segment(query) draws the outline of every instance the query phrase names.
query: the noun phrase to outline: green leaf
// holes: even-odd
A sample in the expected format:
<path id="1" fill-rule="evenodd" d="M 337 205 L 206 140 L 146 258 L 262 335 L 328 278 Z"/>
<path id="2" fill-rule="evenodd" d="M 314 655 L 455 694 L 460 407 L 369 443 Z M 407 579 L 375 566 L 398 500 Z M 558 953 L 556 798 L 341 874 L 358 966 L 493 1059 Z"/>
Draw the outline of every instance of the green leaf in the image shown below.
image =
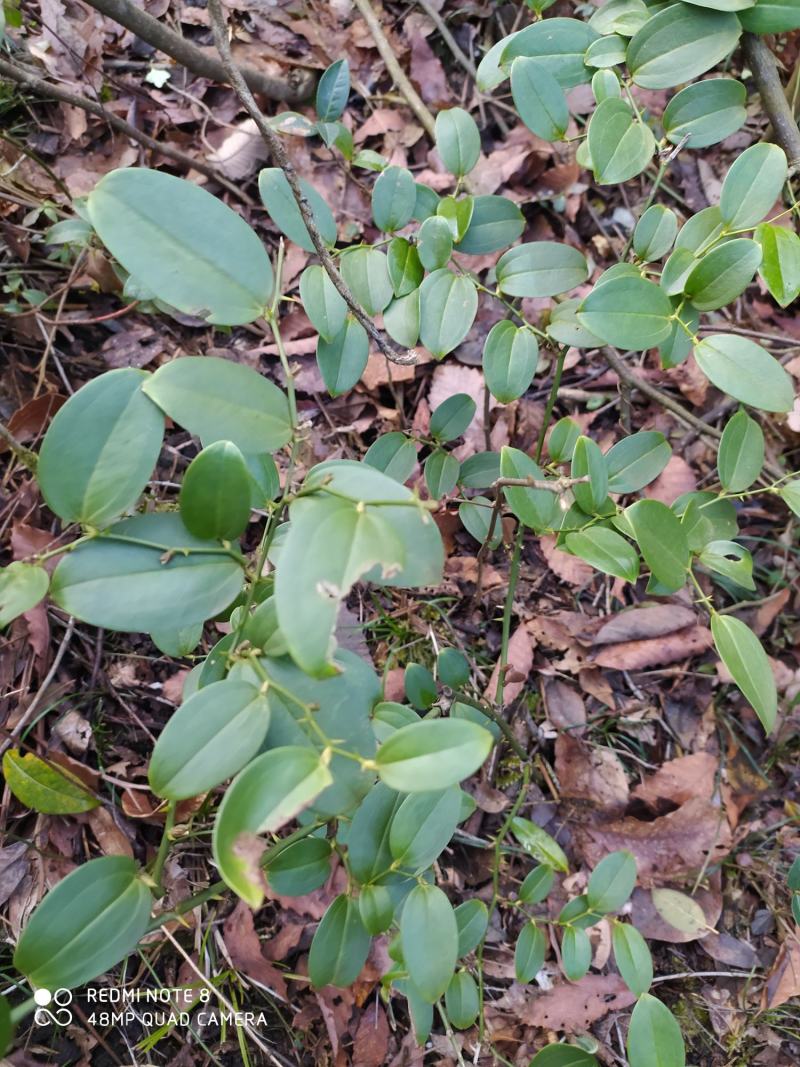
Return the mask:
<path id="1" fill-rule="evenodd" d="M 796 892 L 800 891 L 800 854 L 794 859 L 787 876 L 787 888 L 791 891 Z"/>
<path id="2" fill-rule="evenodd" d="M 766 732 L 770 733 L 775 725 L 777 714 L 777 696 L 775 682 L 769 660 L 760 641 L 747 625 L 733 616 L 714 614 L 711 619 L 711 629 L 716 650 L 737 686 L 758 716 Z"/>
<path id="3" fill-rule="evenodd" d="M 569 867 L 567 857 L 559 845 L 549 834 L 534 823 L 527 819 L 517 816 L 512 820 L 510 829 L 524 850 L 535 858 L 538 862 L 564 873 L 568 873 Z"/>
<path id="4" fill-rule="evenodd" d="M 440 499 L 450 494 L 457 484 L 460 464 L 457 458 L 452 454 L 436 448 L 425 460 L 424 469 L 425 484 L 432 499 Z"/>
<path id="5" fill-rule="evenodd" d="M 462 463 L 459 481 L 463 488 L 485 488 L 492 485 L 500 476 L 500 457 L 498 452 L 479 452 L 469 458 Z"/>
<path id="6" fill-rule="evenodd" d="M 474 168 L 479 159 L 481 146 L 479 129 L 471 115 L 460 107 L 438 111 L 435 122 L 435 141 L 437 150 L 447 170 L 460 179 Z"/>
<path id="7" fill-rule="evenodd" d="M 643 557 L 654 577 L 660 584 L 672 592 L 682 588 L 685 583 L 690 560 L 689 547 L 683 527 L 673 511 L 658 500 L 640 500 L 627 508 L 624 513 L 632 528 Z"/>
<path id="8" fill-rule="evenodd" d="M 404 904 L 400 920 L 400 935 L 403 955 L 411 980 L 425 1002 L 434 1003 L 446 990 L 452 977 L 457 959 L 458 941 L 457 923 L 450 902 L 440 888 L 428 884 L 420 884 L 413 889 Z"/>
<path id="9" fill-rule="evenodd" d="M 21 754 L 18 749 L 8 749 L 3 756 L 3 772 L 8 789 L 24 806 L 44 814 L 62 815 L 87 811 L 97 807 L 100 802 L 75 778 L 57 766 L 45 762 L 33 753 Z"/>
<path id="10" fill-rule="evenodd" d="M 761 222 L 753 235 L 763 251 L 759 274 L 773 297 L 780 306 L 785 308 L 795 300 L 800 293 L 800 238 L 793 230 Z"/>
<path id="11" fill-rule="evenodd" d="M 755 5 L 747 10 L 740 13 L 739 18 L 745 30 L 758 34 L 768 34 L 783 33 L 800 27 L 800 10 L 795 0 L 756 0 Z"/>
<path id="12" fill-rule="evenodd" d="M 652 158 L 655 148 L 655 139 L 651 130 L 636 116 L 628 103 L 621 99 L 611 97 L 599 103 L 589 122 L 587 143 L 593 171 L 599 184 L 619 184 L 641 173 Z"/>
<path id="13" fill-rule="evenodd" d="M 598 1062 L 595 1057 L 577 1046 L 564 1044 L 551 1044 L 539 1051 L 530 1063 L 529 1067 L 598 1067 Z"/>
<path id="14" fill-rule="evenodd" d="M 542 241 L 519 245 L 504 254 L 496 264 L 496 276 L 499 289 L 507 295 L 525 297 L 545 297 L 565 292 L 583 283 L 588 276 L 588 265 L 583 255 L 571 246 L 556 242 Z"/>
<path id="15" fill-rule="evenodd" d="M 673 503 L 672 510 L 681 517 L 681 522 L 691 550 L 700 551 L 709 541 L 727 539 L 737 536 L 738 528 L 736 509 L 732 501 L 719 498 L 715 493 L 706 491 L 683 494 Z"/>
<path id="16" fill-rule="evenodd" d="M 4 1055 L 10 1047 L 14 1034 L 14 1027 L 11 1020 L 11 1011 L 7 997 L 4 996 L 0 998 L 0 1055 Z M 2 40 L 2 36 L 5 26 L 5 18 L 1 7 L 0 10 L 0 40 Z"/>
<path id="17" fill-rule="evenodd" d="M 34 911 L 23 930 L 13 958 L 14 965 L 35 987 L 74 989 L 108 971 L 133 951 L 149 924 L 152 897 L 133 860 L 123 856 L 109 856 L 89 861 L 71 872 L 52 889 Z"/>
<path id="18" fill-rule="evenodd" d="M 743 410 L 740 410 L 729 419 L 724 429 L 718 450 L 717 465 L 721 484 L 728 492 L 736 493 L 748 490 L 758 477 L 763 467 L 765 450 L 764 435 L 760 425 Z"/>
<path id="19" fill-rule="evenodd" d="M 650 13 L 642 0 L 611 0 L 594 12 L 589 20 L 589 25 L 597 31 L 603 34 L 615 33 L 630 37 L 645 23 Z"/>
<path id="20" fill-rule="evenodd" d="M 752 577 L 753 561 L 749 551 L 736 543 L 728 540 L 716 540 L 706 544 L 698 557 L 700 562 L 709 569 L 730 579 L 745 589 L 754 590 L 755 586 Z"/>
<path id="21" fill-rule="evenodd" d="M 395 909 L 393 900 L 387 887 L 379 885 L 363 886 L 358 899 L 359 911 L 363 923 L 368 933 L 372 935 L 376 935 L 386 932 L 392 924 Z"/>
<path id="22" fill-rule="evenodd" d="M 616 921 L 612 925 L 612 943 L 615 963 L 624 982 L 635 995 L 640 996 L 649 990 L 653 979 L 653 963 L 650 951 L 645 940 L 636 928 L 630 924 Z"/>
<path id="23" fill-rule="evenodd" d="M 586 893 L 589 905 L 592 910 L 605 914 L 618 911 L 628 900 L 635 886 L 637 874 L 636 860 L 630 851 L 620 850 L 609 854 L 599 863 L 590 876 Z"/>
<path id="24" fill-rule="evenodd" d="M 729 303 L 742 293 L 753 280 L 762 256 L 760 245 L 751 239 L 739 238 L 724 243 L 706 253 L 688 275 L 684 285 L 684 291 L 698 311 L 714 310 Z"/>
<path id="25" fill-rule="evenodd" d="M 438 654 L 437 659 L 437 673 L 441 683 L 452 688 L 457 688 L 465 685 L 469 682 L 470 674 L 470 666 L 466 656 L 460 650 L 453 648 L 442 648 Z"/>
<path id="26" fill-rule="evenodd" d="M 706 10 L 682 3 L 676 3 L 660 10 L 645 23 L 632 38 L 627 51 L 627 65 L 636 85 L 650 89 L 668 88 L 691 80 L 715 66 L 735 47 L 741 33 L 741 28 L 735 14 Z"/>
<path id="27" fill-rule="evenodd" d="M 575 484 L 572 488 L 576 503 L 586 514 L 595 514 L 603 505 L 608 495 L 608 476 L 605 459 L 598 445 L 591 439 L 583 435 L 578 437 L 574 447 L 571 465 L 571 478 L 589 477 L 589 483 Z"/>
<path id="28" fill-rule="evenodd" d="M 438 405 L 431 415 L 429 426 L 429 432 L 434 439 L 442 443 L 452 441 L 459 437 L 466 431 L 475 415 L 476 411 L 475 401 L 467 394 L 460 393 L 454 394 Z"/>
<path id="29" fill-rule="evenodd" d="M 592 955 L 591 943 L 585 930 L 571 926 L 566 926 L 563 931 L 561 948 L 562 960 L 562 968 L 566 977 L 571 981 L 578 982 L 588 971 L 591 963 Z"/>
<path id="30" fill-rule="evenodd" d="M 106 629 L 147 633 L 182 629 L 191 624 L 213 617 L 229 605 L 241 590 L 243 573 L 239 561 L 217 544 L 196 538 L 187 531 L 176 513 L 152 513 L 127 519 L 109 528 L 107 534 L 81 545 L 62 559 L 51 580 L 51 597 L 63 610 L 81 620 Z"/>
<path id="31" fill-rule="evenodd" d="M 399 869 L 416 873 L 429 867 L 449 844 L 459 822 L 461 807 L 460 790 L 456 784 L 444 790 L 418 792 L 406 797 L 400 805 L 391 822 L 389 837 L 389 846 L 392 858 Z"/>
<path id="32" fill-rule="evenodd" d="M 405 798 L 379 781 L 371 788 L 355 811 L 348 836 L 347 845 L 350 870 L 357 881 L 364 886 L 388 871 L 393 861 L 393 857 L 389 847 L 389 832 L 394 816 Z"/>
<path id="33" fill-rule="evenodd" d="M 472 975 L 465 971 L 460 971 L 452 977 L 445 993 L 445 1005 L 447 1017 L 454 1028 L 459 1029 L 467 1029 L 474 1024 L 478 1016 L 480 1008 L 480 998 L 477 985 Z"/>
<path id="34" fill-rule="evenodd" d="M 319 118 L 323 122 L 333 122 L 340 117 L 346 105 L 350 89 L 350 80 L 349 67 L 347 59 L 342 59 L 335 62 L 326 69 L 322 75 L 317 86 L 315 102 L 315 109 Z"/>
<path id="35" fill-rule="evenodd" d="M 6 626 L 13 620 L 38 604 L 47 593 L 50 579 L 46 571 L 40 566 L 18 562 L 13 562 L 7 567 L 0 569 L 0 629 Z"/>
<path id="36" fill-rule="evenodd" d="M 519 900 L 527 904 L 534 904 L 542 902 L 549 894 L 554 884 L 555 876 L 553 869 L 545 863 L 540 863 L 530 871 L 519 888 L 518 895 Z"/>
<path id="37" fill-rule="evenodd" d="M 554 463 L 566 463 L 571 462 L 575 444 L 582 433 L 579 424 L 569 417 L 565 417 L 557 421 L 548 437 L 547 446 L 548 452 Z"/>
<path id="38" fill-rule="evenodd" d="M 471 898 L 456 907 L 455 911 L 458 933 L 458 957 L 461 958 L 467 955 L 477 947 L 485 934 L 488 924 L 488 909 L 484 902 L 476 898 Z"/>
<path id="39" fill-rule="evenodd" d="M 364 454 L 364 463 L 373 467 L 399 483 L 404 483 L 411 474 L 416 464 L 417 452 L 417 443 L 398 430 L 376 438 Z"/>
<path id="40" fill-rule="evenodd" d="M 404 676 L 404 689 L 406 697 L 413 707 L 426 712 L 436 701 L 438 696 L 438 689 L 436 681 L 430 670 L 418 663 L 409 663 L 405 669 Z"/>
<path id="41" fill-rule="evenodd" d="M 748 338 L 733 335 L 713 334 L 705 337 L 694 349 L 695 358 L 701 370 L 717 388 L 744 403 L 766 411 L 784 412 L 791 410 L 794 402 L 794 386 L 791 378 L 778 361 L 763 348 Z"/>
<path id="42" fill-rule="evenodd" d="M 42 442 L 37 473 L 42 493 L 50 509 L 65 521 L 101 527 L 135 505 L 151 476 L 161 448 L 164 426 L 163 414 L 142 391 L 143 384 L 154 379 L 147 372 L 132 368 L 123 368 L 102 374 L 78 390 L 56 414 Z"/>
<path id="43" fill-rule="evenodd" d="M 494 503 L 484 496 L 477 496 L 461 502 L 459 506 L 459 517 L 465 528 L 475 540 L 482 544 L 486 541 L 489 536 Z M 495 526 L 489 545 L 491 549 L 497 548 L 502 538 L 502 524 L 495 520 Z"/>
<path id="44" fill-rule="evenodd" d="M 595 101 L 598 105 L 606 99 L 617 98 L 621 97 L 621 88 L 618 76 L 612 69 L 600 69 L 593 75 L 591 85 Z M 576 155 L 577 162 L 577 152 L 588 149 L 586 142 L 582 141 L 577 150 Z M 590 168 L 592 163 L 588 158 L 585 165 Z"/>
<path id="45" fill-rule="evenodd" d="M 481 255 L 510 246 L 524 232 L 525 220 L 518 206 L 508 199 L 498 195 L 475 196 L 473 203 L 473 211 L 469 226 L 458 247 L 459 252 L 474 255 Z"/>
<path id="46" fill-rule="evenodd" d="M 552 142 L 562 140 L 569 124 L 569 109 L 564 91 L 556 78 L 545 65 L 533 58 L 517 57 L 511 65 L 511 92 L 517 111 L 524 124 L 541 139 Z"/>
<path id="47" fill-rule="evenodd" d="M 672 209 L 655 204 L 646 210 L 636 224 L 633 239 L 633 250 L 640 260 L 647 262 L 658 260 L 668 253 L 672 247 L 677 234 L 678 224 L 677 217 Z"/>
<path id="48" fill-rule="evenodd" d="M 395 297 L 403 297 L 415 291 L 419 287 L 424 275 L 424 271 L 416 247 L 405 238 L 395 237 L 388 246 L 387 262 L 389 274 Z"/>
<path id="49" fill-rule="evenodd" d="M 513 486 L 504 486 L 503 492 L 510 509 L 522 523 L 538 532 L 548 528 L 553 520 L 557 506 L 556 494 L 545 489 L 530 489 Z M 504 446 L 501 452 L 501 475 L 503 479 L 522 479 L 531 478 L 537 480 L 544 479 L 544 473 L 527 454 L 519 450 Z"/>
<path id="50" fill-rule="evenodd" d="M 724 180 L 720 197 L 720 209 L 721 215 L 729 230 L 745 229 L 755 225 L 762 220 L 779 198 L 788 174 L 788 163 L 784 151 L 775 144 L 760 143 L 751 146 L 738 157 L 730 168 Z"/>
<path id="51" fill-rule="evenodd" d="M 450 225 L 443 217 L 436 215 L 430 217 L 423 222 L 419 231 L 417 245 L 417 251 L 420 262 L 425 269 L 432 271 L 445 267 L 449 261 L 453 247 L 453 240 Z"/>
<path id="52" fill-rule="evenodd" d="M 708 925 L 702 908 L 698 902 L 686 894 L 672 889 L 657 888 L 652 890 L 651 896 L 654 907 L 663 920 L 680 932 L 697 938 L 708 931 Z"/>
<path id="53" fill-rule="evenodd" d="M 265 696 L 249 683 L 230 679 L 206 685 L 183 703 L 170 719 L 157 741 L 151 758 L 148 775 L 149 784 L 155 794 L 171 800 L 179 800 L 197 796 L 215 787 L 241 770 L 258 752 L 269 728 L 270 710 Z"/>
<path id="54" fill-rule="evenodd" d="M 507 43 L 501 58 L 502 65 L 507 66 L 517 55 L 534 58 L 557 79 L 562 88 L 567 89 L 579 84 L 589 82 L 591 74 L 584 64 L 585 52 L 598 37 L 598 33 L 583 21 L 570 18 L 548 18 L 528 26 L 521 31 L 506 39 Z"/>
<path id="55" fill-rule="evenodd" d="M 247 366 L 212 356 L 191 357 L 186 356 L 162 365 L 144 384 L 143 390 L 151 400 L 184 429 L 198 436 L 205 446 L 220 440 L 232 441 L 243 453 L 273 452 L 291 440 L 292 431 L 287 396 L 273 383 Z"/>
<path id="56" fill-rule="evenodd" d="M 312 941 L 308 962 L 309 976 L 314 987 L 319 988 L 329 985 L 340 987 L 350 986 L 358 977 L 366 961 L 372 939 L 363 924 L 357 901 L 342 893 L 329 906 L 319 925 Z"/>
<path id="57" fill-rule="evenodd" d="M 344 325 L 347 312 L 347 305 L 323 267 L 319 265 L 311 265 L 304 270 L 300 278 L 300 294 L 303 307 L 313 326 L 325 340 L 330 341 L 340 332 Z"/>
<path id="58" fill-rule="evenodd" d="M 335 337 L 329 341 L 320 335 L 317 345 L 316 356 L 321 375 L 331 396 L 336 397 L 348 392 L 360 379 L 367 365 L 369 356 L 369 341 L 364 327 L 352 317 L 348 316 L 343 327 Z"/>
<path id="59" fill-rule="evenodd" d="M 412 219 L 416 202 L 416 184 L 410 170 L 397 166 L 389 166 L 378 177 L 372 190 L 372 212 L 375 225 L 384 232 L 391 232 L 401 229 Z"/>
<path id="60" fill-rule="evenodd" d="M 92 225 L 110 252 L 138 283 L 144 285 L 161 300 L 180 311 L 215 324 L 233 325 L 250 322 L 262 315 L 273 291 L 273 270 L 262 243 L 242 218 L 217 198 L 190 182 L 159 171 L 138 168 L 125 168 L 109 172 L 96 184 L 86 203 Z"/>
<path id="61" fill-rule="evenodd" d="M 558 922 L 563 925 L 573 926 L 578 929 L 586 929 L 597 924 L 604 917 L 598 912 L 594 911 L 590 908 L 587 895 L 583 894 L 568 901 L 561 910 L 558 916 Z"/>
<path id="62" fill-rule="evenodd" d="M 640 431 L 618 441 L 604 456 L 608 472 L 608 492 L 623 494 L 637 492 L 656 479 L 666 467 L 672 453 L 671 447 L 662 433 L 655 431 Z"/>
<path id="63" fill-rule="evenodd" d="M 274 833 L 310 804 L 333 780 L 330 770 L 314 749 L 297 746 L 283 746 L 264 753 L 253 760 L 237 776 L 227 791 L 219 808 L 214 825 L 212 843 L 214 859 L 220 874 L 226 884 L 253 908 L 261 907 L 264 895 L 264 877 L 259 865 L 263 844 L 257 835 Z"/>
<path id="64" fill-rule="evenodd" d="M 371 317 L 384 310 L 392 298 L 393 292 L 392 285 L 389 275 L 386 255 L 379 249 L 363 245 L 346 250 L 340 258 L 340 269 L 345 282 L 358 302 Z"/>
<path id="65" fill-rule="evenodd" d="M 260 197 L 272 220 L 284 235 L 304 250 L 311 253 L 316 251 L 284 172 L 279 168 L 267 168 L 260 171 L 258 183 Z M 300 188 L 309 204 L 313 219 L 325 245 L 332 248 L 337 239 L 337 229 L 334 217 L 327 203 L 314 187 L 303 179 L 299 179 Z"/>
<path id="66" fill-rule="evenodd" d="M 528 920 L 522 928 L 517 939 L 514 958 L 516 980 L 521 983 L 528 983 L 532 981 L 543 965 L 547 948 L 547 939 L 542 929 L 532 920 Z"/>
<path id="67" fill-rule="evenodd" d="M 291 843 L 266 864 L 265 868 L 271 888 L 278 894 L 290 896 L 301 896 L 314 891 L 324 885 L 331 873 L 331 858 L 332 850 L 330 842 L 320 837 L 311 837 Z"/>
<path id="68" fill-rule="evenodd" d="M 623 37 L 615 34 L 609 34 L 592 43 L 586 53 L 585 61 L 587 66 L 595 68 L 610 68 L 624 62 L 627 42 Z"/>
<path id="69" fill-rule="evenodd" d="M 669 1009 L 649 993 L 644 993 L 634 1007 L 629 1026 L 627 1041 L 627 1051 L 630 1067 L 685 1067 L 685 1048 L 679 1025 Z"/>
<path id="70" fill-rule="evenodd" d="M 459 345 L 471 329 L 478 308 L 478 296 L 474 283 L 465 275 L 457 275 L 447 269 L 440 269 L 427 276 L 420 287 L 420 338 L 423 344 L 435 357 L 440 359 Z"/>
<path id="71" fill-rule="evenodd" d="M 516 33 L 513 33 L 498 40 L 481 59 L 477 69 L 476 85 L 481 93 L 489 93 L 508 78 L 508 72 L 501 64 L 503 53 Z"/>
<path id="72" fill-rule="evenodd" d="M 663 127 L 669 141 L 674 144 L 680 144 L 687 136 L 686 147 L 696 149 L 707 147 L 723 140 L 741 127 L 746 119 L 746 89 L 743 83 L 730 78 L 721 77 L 708 79 L 685 87 L 670 100 L 662 116 Z"/>
<path id="73" fill-rule="evenodd" d="M 566 534 L 565 545 L 569 552 L 587 562 L 597 570 L 634 583 L 639 577 L 639 557 L 629 542 L 614 531 L 602 526 L 593 526 L 581 531 Z"/>
<path id="74" fill-rule="evenodd" d="M 409 348 L 414 347 L 418 341 L 420 325 L 420 298 L 419 289 L 403 297 L 393 300 L 384 312 L 384 326 L 387 332 L 397 343 Z"/>
<path id="75" fill-rule="evenodd" d="M 577 315 L 579 322 L 594 335 L 619 348 L 631 350 L 644 350 L 659 344 L 667 338 L 671 329 L 672 306 L 666 292 L 652 282 L 637 276 L 621 275 L 595 287 L 579 308 Z"/>
<path id="76" fill-rule="evenodd" d="M 794 514 L 800 517 L 800 479 L 794 479 L 777 488 L 778 493 Z"/>
<path id="77" fill-rule="evenodd" d="M 181 517 L 187 529 L 196 537 L 212 540 L 236 540 L 248 525 L 250 514 L 250 475 L 242 453 L 235 445 L 228 441 L 218 441 L 205 448 L 193 459 L 185 473 L 179 496 Z"/>
<path id="78" fill-rule="evenodd" d="M 431 188 L 417 181 L 416 186 L 416 204 L 413 218 L 420 223 L 432 215 L 435 215 L 440 201 L 438 194 Z"/>
<path id="79" fill-rule="evenodd" d="M 486 729 L 466 720 L 439 719 L 425 721 L 400 729 L 380 746 L 376 759 L 377 770 L 382 780 L 392 788 L 411 793 L 427 790 L 433 781 L 440 789 L 456 783 L 474 773 L 487 757 L 492 745 L 492 736 Z"/>
<path id="80" fill-rule="evenodd" d="M 457 199 L 453 196 L 448 196 L 440 201 L 437 207 L 437 215 L 447 221 L 454 243 L 458 243 L 464 236 L 470 224 L 474 208 L 474 199 L 470 196 Z"/>

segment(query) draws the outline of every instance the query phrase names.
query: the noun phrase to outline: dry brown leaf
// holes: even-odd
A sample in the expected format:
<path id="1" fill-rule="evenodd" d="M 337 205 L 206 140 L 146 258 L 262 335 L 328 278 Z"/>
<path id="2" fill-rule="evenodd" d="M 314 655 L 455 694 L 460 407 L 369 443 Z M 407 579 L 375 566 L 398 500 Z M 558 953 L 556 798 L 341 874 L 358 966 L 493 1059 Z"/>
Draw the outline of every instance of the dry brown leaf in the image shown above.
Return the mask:
<path id="1" fill-rule="evenodd" d="M 659 638 L 626 642 L 605 647 L 593 657 L 593 662 L 604 667 L 620 670 L 636 670 L 678 662 L 695 655 L 699 655 L 712 646 L 711 632 L 705 627 L 700 625 L 694 625 Z"/>
<path id="2" fill-rule="evenodd" d="M 782 944 L 762 994 L 762 1010 L 774 1009 L 785 1003 L 791 998 L 800 996 L 800 940 L 793 934 Z"/>
<path id="3" fill-rule="evenodd" d="M 571 585 L 584 586 L 590 583 L 595 577 L 595 570 L 587 563 L 578 557 L 556 548 L 556 537 L 552 535 L 544 535 L 539 538 L 539 546 L 549 568 L 557 577 Z"/>
<path id="4" fill-rule="evenodd" d="M 608 748 L 593 747 L 570 734 L 561 734 L 555 741 L 555 768 L 559 780 L 561 794 L 566 798 L 587 802 L 605 812 L 622 812 L 627 805 L 629 789 L 626 773 L 618 756 Z"/>
<path id="5" fill-rule="evenodd" d="M 273 991 L 283 1000 L 287 1000 L 287 988 L 280 970 L 268 962 L 262 954 L 260 941 L 254 925 L 254 912 L 242 901 L 238 901 L 236 906 L 225 921 L 223 928 L 223 939 L 232 963 L 245 974 Z"/>
<path id="6" fill-rule="evenodd" d="M 631 898 L 631 920 L 636 929 L 646 938 L 676 944 L 688 943 L 697 939 L 697 934 L 676 928 L 666 921 L 656 909 L 653 903 L 650 891 L 642 888 L 636 888 Z M 692 897 L 701 908 L 708 926 L 713 928 L 719 920 L 722 912 L 722 899 L 719 876 L 715 875 L 708 889 L 701 888 Z M 703 930 L 700 937 L 711 937 L 711 933 Z"/>
<path id="7" fill-rule="evenodd" d="M 715 791 L 715 777 L 718 765 L 717 759 L 709 752 L 699 752 L 666 762 L 655 774 L 649 776 L 632 790 L 632 796 L 638 798 L 655 810 L 659 809 L 661 802 L 666 801 L 679 805 L 695 797 L 711 799 Z"/>
<path id="8" fill-rule="evenodd" d="M 558 1032 L 571 1033 L 585 1032 L 594 1023 L 610 1012 L 624 1010 L 637 1000 L 617 974 L 604 975 L 587 975 L 576 983 L 564 984 L 543 992 L 539 992 L 526 1003 L 520 1015 L 521 1020 L 528 1025 Z"/>
<path id="9" fill-rule="evenodd" d="M 681 456 L 673 454 L 659 477 L 644 489 L 644 495 L 649 498 L 657 500 L 669 506 L 680 496 L 684 493 L 694 491 L 697 487 L 696 477 L 691 467 Z"/>
<path id="10" fill-rule="evenodd" d="M 714 931 L 708 933 L 700 942 L 700 946 L 713 959 L 721 963 L 744 970 L 749 970 L 758 966 L 758 954 L 752 945 L 723 931 L 719 932 Z"/>
<path id="11" fill-rule="evenodd" d="M 353 1063 L 363 1067 L 379 1067 L 386 1062 L 389 1040 L 389 1027 L 385 1011 L 376 1000 L 374 1006 L 369 1006 L 362 1015 L 356 1032 L 353 1049 Z"/>
<path id="12" fill-rule="evenodd" d="M 643 640 L 660 637 L 688 627 L 696 622 L 697 617 L 693 609 L 676 603 L 667 603 L 629 609 L 613 616 L 599 628 L 593 640 L 594 645 L 608 644 Z"/>
<path id="13" fill-rule="evenodd" d="M 133 858 L 133 850 L 130 841 L 117 824 L 110 810 L 104 807 L 99 807 L 76 817 L 79 821 L 88 823 L 101 849 L 105 855 L 122 855 Z"/>
<path id="14" fill-rule="evenodd" d="M 519 626 L 510 638 L 508 648 L 508 670 L 503 688 L 503 703 L 507 705 L 515 700 L 521 694 L 533 664 L 533 643 L 530 635 L 524 626 Z M 488 685 L 484 694 L 484 699 L 490 702 L 494 702 L 497 692 L 500 666 L 499 661 L 494 668 Z"/>
<path id="15" fill-rule="evenodd" d="M 575 689 L 556 677 L 545 682 L 544 691 L 545 705 L 549 719 L 558 730 L 569 730 L 573 735 L 578 736 L 582 733 L 582 728 L 586 721 L 586 709 L 583 699 Z"/>

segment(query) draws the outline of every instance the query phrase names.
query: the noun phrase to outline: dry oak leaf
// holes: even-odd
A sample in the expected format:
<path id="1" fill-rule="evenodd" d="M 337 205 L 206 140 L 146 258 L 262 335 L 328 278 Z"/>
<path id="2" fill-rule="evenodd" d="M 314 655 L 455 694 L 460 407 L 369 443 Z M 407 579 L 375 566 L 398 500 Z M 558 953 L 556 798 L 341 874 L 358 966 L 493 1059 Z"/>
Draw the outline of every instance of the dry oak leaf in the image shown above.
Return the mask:
<path id="1" fill-rule="evenodd" d="M 528 1001 L 520 1013 L 521 1020 L 528 1025 L 558 1032 L 573 1033 L 585 1032 L 594 1023 L 612 1011 L 620 1011 L 632 1005 L 636 999 L 618 975 L 587 975 L 576 983 L 559 985 L 550 990 L 538 993 Z"/>
<path id="2" fill-rule="evenodd" d="M 236 906 L 226 919 L 223 928 L 223 940 L 232 964 L 238 969 L 259 983 L 270 988 L 280 999 L 287 1000 L 287 988 L 280 970 L 265 959 L 261 951 L 261 943 L 255 928 L 253 911 L 242 901 L 238 901 Z"/>
<path id="3" fill-rule="evenodd" d="M 615 644 L 657 638 L 688 627 L 696 623 L 697 617 L 693 609 L 677 603 L 668 603 L 632 608 L 614 615 L 598 629 L 592 643 L 596 645 Z"/>
<path id="4" fill-rule="evenodd" d="M 586 824 L 576 829 L 576 843 L 585 862 L 592 868 L 609 852 L 626 849 L 633 853 L 637 862 L 639 884 L 647 888 L 679 880 L 711 863 L 717 863 L 729 853 L 731 845 L 731 832 L 723 812 L 706 799 L 693 797 L 675 811 L 650 821 L 642 820 L 629 816 L 611 822 L 605 821 L 596 825 Z"/>
<path id="5" fill-rule="evenodd" d="M 800 996 L 800 941 L 796 935 L 792 935 L 782 944 L 762 994 L 762 1010 L 774 1009 L 785 1003 L 791 998 Z"/>
<path id="6" fill-rule="evenodd" d="M 569 734 L 562 734 L 555 741 L 555 767 L 562 797 L 587 802 L 605 812 L 622 812 L 628 804 L 629 787 L 624 767 L 615 753 L 607 748 L 596 748 Z"/>
<path id="7" fill-rule="evenodd" d="M 554 727 L 559 730 L 570 730 L 573 735 L 580 735 L 586 722 L 586 710 L 583 698 L 574 688 L 557 678 L 548 678 L 544 685 L 544 696 L 547 715 Z"/>
<path id="8" fill-rule="evenodd" d="M 550 570 L 563 581 L 573 586 L 584 586 L 589 584 L 595 576 L 595 571 L 590 565 L 578 557 L 556 548 L 556 537 L 552 535 L 544 535 L 539 537 L 539 547 Z"/>
<path id="9" fill-rule="evenodd" d="M 604 647 L 592 658 L 592 662 L 609 669 L 632 671 L 681 661 L 704 652 L 712 645 L 711 633 L 705 626 L 694 625 L 658 638 L 630 641 Z"/>
<path id="10" fill-rule="evenodd" d="M 655 774 L 649 776 L 632 790 L 632 796 L 641 800 L 655 811 L 662 806 L 661 802 L 668 801 L 679 806 L 694 797 L 711 799 L 715 791 L 715 778 L 718 765 L 717 760 L 710 752 L 698 752 L 669 761 L 663 764 Z"/>
<path id="11" fill-rule="evenodd" d="M 679 497 L 685 493 L 694 491 L 697 487 L 696 477 L 691 467 L 681 456 L 673 454 L 661 474 L 649 485 L 644 490 L 644 495 L 649 498 L 657 500 L 669 506 Z"/>
<path id="12" fill-rule="evenodd" d="M 385 1010 L 377 1003 L 374 1008 L 370 1007 L 362 1014 L 355 1037 L 353 1051 L 353 1062 L 361 1067 L 379 1067 L 386 1062 L 389 1039 L 389 1027 Z"/>

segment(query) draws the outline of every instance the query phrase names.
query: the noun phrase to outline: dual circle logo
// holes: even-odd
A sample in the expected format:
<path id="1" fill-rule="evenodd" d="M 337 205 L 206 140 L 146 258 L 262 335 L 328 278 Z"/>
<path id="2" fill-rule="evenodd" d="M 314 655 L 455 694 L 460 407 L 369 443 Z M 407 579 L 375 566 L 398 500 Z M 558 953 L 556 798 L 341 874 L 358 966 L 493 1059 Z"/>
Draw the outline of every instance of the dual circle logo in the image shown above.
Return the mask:
<path id="1" fill-rule="evenodd" d="M 52 1023 L 62 1026 L 68 1026 L 73 1020 L 73 1014 L 69 1007 L 73 999 L 72 990 L 61 988 L 51 991 L 45 988 L 38 988 L 34 994 L 34 999 L 37 1006 L 34 1015 L 35 1025 L 44 1026 Z"/>

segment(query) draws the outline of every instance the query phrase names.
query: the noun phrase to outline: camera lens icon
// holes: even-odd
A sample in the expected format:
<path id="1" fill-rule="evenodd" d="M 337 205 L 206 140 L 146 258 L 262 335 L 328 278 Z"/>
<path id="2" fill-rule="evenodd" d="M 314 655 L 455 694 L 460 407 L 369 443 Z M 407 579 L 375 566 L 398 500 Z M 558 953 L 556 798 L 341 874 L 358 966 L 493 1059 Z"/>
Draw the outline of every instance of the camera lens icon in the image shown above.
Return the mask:
<path id="1" fill-rule="evenodd" d="M 35 1023 L 41 1026 L 53 1023 L 62 1026 L 70 1025 L 74 1016 L 68 1006 L 72 1003 L 73 995 L 71 990 L 63 988 L 52 991 L 45 988 L 39 988 L 34 991 L 34 1001 L 37 1006 L 34 1016 Z"/>

